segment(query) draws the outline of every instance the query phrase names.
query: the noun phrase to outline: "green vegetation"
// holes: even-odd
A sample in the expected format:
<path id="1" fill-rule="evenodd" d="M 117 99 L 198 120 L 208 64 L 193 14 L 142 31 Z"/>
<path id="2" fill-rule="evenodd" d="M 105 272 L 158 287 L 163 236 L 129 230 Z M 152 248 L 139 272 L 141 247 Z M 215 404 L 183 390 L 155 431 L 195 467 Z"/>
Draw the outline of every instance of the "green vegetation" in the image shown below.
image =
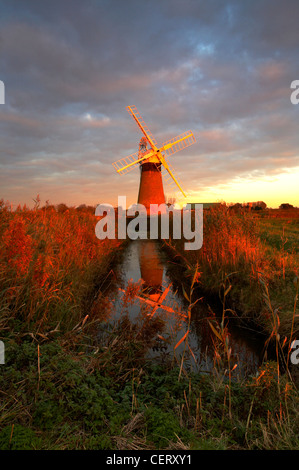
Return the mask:
<path id="1" fill-rule="evenodd" d="M 69 333 L 68 337 L 57 333 L 55 338 L 36 342 L 28 336 L 20 340 L 19 336 L 6 338 L 7 361 L 0 380 L 1 395 L 0 449 L 274 449 L 298 449 L 298 416 L 296 412 L 296 392 L 286 377 L 281 377 L 278 391 L 277 384 L 277 367 L 275 363 L 266 363 L 257 377 L 252 377 L 240 382 L 229 381 L 227 376 L 219 371 L 212 375 L 184 373 L 179 380 L 179 367 L 172 362 L 154 363 L 144 358 L 152 337 L 145 342 L 134 325 L 125 317 L 107 333 L 101 344 L 91 341 L 87 326 Z"/>
<path id="2" fill-rule="evenodd" d="M 183 246 L 184 240 L 175 240 L 165 241 L 165 246 L 173 260 L 185 268 L 186 277 L 191 280 L 196 268 L 198 272 L 197 287 L 206 295 L 217 295 L 222 301 L 225 293 L 225 303 L 233 312 L 246 322 L 252 322 L 258 330 L 262 331 L 267 335 L 271 335 L 273 328 L 279 324 L 279 335 L 290 338 L 290 333 L 298 336 L 297 296 L 298 292 L 299 256 L 299 219 L 258 218 L 253 214 L 245 210 L 233 211 L 224 205 L 204 211 L 204 226 L 203 247 L 197 251 L 184 251 Z"/>
<path id="3" fill-rule="evenodd" d="M 277 250 L 277 252 L 293 255 L 299 253 L 299 219 L 263 218 L 257 220 L 258 229 L 261 240 L 265 245 Z"/>

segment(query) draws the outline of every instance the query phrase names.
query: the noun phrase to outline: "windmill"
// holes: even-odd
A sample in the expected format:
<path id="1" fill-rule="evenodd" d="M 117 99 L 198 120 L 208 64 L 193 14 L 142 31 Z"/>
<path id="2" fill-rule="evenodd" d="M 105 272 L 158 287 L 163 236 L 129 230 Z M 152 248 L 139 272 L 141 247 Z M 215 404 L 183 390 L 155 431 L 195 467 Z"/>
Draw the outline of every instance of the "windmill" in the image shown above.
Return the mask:
<path id="1" fill-rule="evenodd" d="M 139 151 L 117 161 L 112 164 L 119 174 L 124 174 L 139 166 L 141 172 L 138 199 L 138 204 L 144 205 L 149 213 L 150 209 L 150 204 L 161 204 L 165 203 L 165 197 L 163 188 L 162 173 L 164 181 L 168 184 L 177 186 L 185 198 L 186 196 L 175 174 L 174 170 L 168 161 L 168 157 L 181 150 L 195 143 L 195 137 L 191 131 L 182 134 L 164 143 L 160 148 L 135 106 L 128 106 L 127 109 L 137 124 L 143 134 L 139 144 Z"/>

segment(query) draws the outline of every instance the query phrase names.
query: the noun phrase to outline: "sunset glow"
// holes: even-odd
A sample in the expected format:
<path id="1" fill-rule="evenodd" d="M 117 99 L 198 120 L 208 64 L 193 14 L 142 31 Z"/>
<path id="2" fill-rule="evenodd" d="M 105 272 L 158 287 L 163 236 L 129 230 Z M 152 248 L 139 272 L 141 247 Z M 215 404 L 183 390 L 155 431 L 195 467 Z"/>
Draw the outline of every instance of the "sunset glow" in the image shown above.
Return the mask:
<path id="1" fill-rule="evenodd" d="M 215 202 L 228 201 L 232 203 L 239 203 L 256 202 L 257 200 L 268 201 L 269 206 L 274 208 L 279 206 L 282 202 L 287 202 L 295 206 L 298 204 L 299 168 L 294 168 L 292 172 L 279 175 L 267 178 L 257 178 L 256 180 L 243 178 L 237 178 L 226 184 L 220 185 L 213 187 L 207 188 L 202 192 L 196 194 L 192 193 L 188 199 L 189 202 Z"/>
<path id="2" fill-rule="evenodd" d="M 139 179 L 138 169 L 125 176 L 117 175 L 112 166 L 113 162 L 137 151 L 141 134 L 128 115 L 126 106 L 136 105 L 159 145 L 191 128 L 197 141 L 192 147 L 171 157 L 171 162 L 188 197 L 184 202 L 243 202 L 264 200 L 269 207 L 278 207 L 283 201 L 299 206 L 299 149 L 298 119 L 299 106 L 291 97 L 298 74 L 298 1 L 287 8 L 283 2 L 223 2 L 216 8 L 208 2 L 171 2 L 171 13 L 166 2 L 153 2 L 150 6 L 143 2 L 97 2 L 86 5 L 76 0 L 66 2 L 57 15 L 58 3 L 54 2 L 48 12 L 38 2 L 6 3 L 1 9 L 2 53 L 1 79 L 5 87 L 5 104 L 0 105 L 1 158 L 1 198 L 15 206 L 21 204 L 33 205 L 33 200 L 39 193 L 42 204 L 63 202 L 69 205 L 108 203 L 115 204 L 119 195 L 126 195 L 129 204 L 137 202 Z M 166 197 L 180 197 L 165 186 Z M 147 27 L 143 28 L 141 19 L 147 17 Z"/>
<path id="3" fill-rule="evenodd" d="M 299 0 L 0 0 L 0 389 L 1 395 L 0 450 L 61 451 L 93 451 L 99 466 L 126 465 L 143 470 L 153 465 L 202 465 L 202 451 L 252 451 L 287 450 L 299 450 L 298 416 L 299 362 Z"/>

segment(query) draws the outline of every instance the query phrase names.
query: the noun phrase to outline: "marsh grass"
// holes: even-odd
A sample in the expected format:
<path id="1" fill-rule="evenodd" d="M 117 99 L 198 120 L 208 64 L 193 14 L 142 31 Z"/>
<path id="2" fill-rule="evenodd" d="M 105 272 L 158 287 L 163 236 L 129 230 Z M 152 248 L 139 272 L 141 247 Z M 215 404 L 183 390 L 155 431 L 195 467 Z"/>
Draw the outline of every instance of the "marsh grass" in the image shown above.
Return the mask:
<path id="1" fill-rule="evenodd" d="M 124 314 L 116 321 L 107 325 L 102 320 L 97 323 L 86 317 L 68 333 L 58 332 L 56 338 L 33 336 L 14 337 L 7 343 L 7 362 L 0 380 L 1 399 L 0 442 L 1 449 L 31 448 L 38 449 L 123 449 L 131 450 L 150 449 L 244 449 L 271 448 L 295 448 L 298 443 L 296 439 L 296 413 L 295 390 L 290 382 L 281 377 L 279 395 L 277 387 L 277 367 L 275 363 L 267 363 L 262 366 L 257 376 L 232 381 L 227 373 L 227 355 L 225 329 L 215 323 L 215 347 L 224 362 L 219 361 L 212 373 L 196 374 L 185 366 L 182 374 L 182 362 L 176 363 L 169 357 L 156 361 L 150 360 L 147 353 L 164 327 L 158 317 L 143 315 L 136 321 L 131 321 L 124 308 Z M 104 330 L 104 335 L 91 335 L 89 322 Z M 276 426 L 280 433 L 274 435 Z M 126 299 L 130 303 L 130 292 Z"/>
<path id="2" fill-rule="evenodd" d="M 238 420 L 239 411 L 234 412 L 236 382 L 232 382 L 232 372 L 239 365 L 231 361 L 231 350 L 227 325 L 231 317 L 240 318 L 244 324 L 263 332 L 265 340 L 265 354 L 270 346 L 275 351 L 274 362 L 264 362 L 252 384 L 247 383 L 245 387 L 252 387 L 253 393 L 247 413 L 247 418 L 243 417 L 244 435 L 244 442 L 248 448 L 296 448 L 299 440 L 295 437 L 298 430 L 298 396 L 296 383 L 292 375 L 289 360 L 292 342 L 298 333 L 297 310 L 298 288 L 298 251 L 296 235 L 298 230 L 298 221 L 293 221 L 285 231 L 285 221 L 273 222 L 273 237 L 270 230 L 271 222 L 263 220 L 264 225 L 259 225 L 260 221 L 247 212 L 235 213 L 224 206 L 207 210 L 204 215 L 204 238 L 201 250 L 190 252 L 183 249 L 183 240 L 165 240 L 166 249 L 173 259 L 185 272 L 185 285 L 196 287 L 197 295 L 216 296 L 222 301 L 222 315 L 214 316 L 208 321 L 214 336 L 214 383 L 218 384 L 215 390 L 224 390 L 222 423 L 226 413 L 230 421 Z M 259 402 L 266 389 L 270 397 L 267 402 L 267 420 L 266 425 L 261 418 L 258 425 L 253 417 L 262 412 Z M 287 395 L 292 390 L 294 399 L 289 407 Z M 263 438 L 252 438 L 255 432 L 261 431 Z M 270 408 L 275 404 L 275 412 Z M 289 238 L 295 242 L 290 245 Z M 239 384 L 244 391 L 244 384 Z M 265 226 L 268 230 L 265 236 Z"/>
<path id="3" fill-rule="evenodd" d="M 70 328 L 80 321 L 82 313 L 81 302 L 96 277 L 103 278 L 117 254 L 120 243 L 113 240 L 99 240 L 95 237 L 94 230 L 97 218 L 89 211 L 84 212 L 69 208 L 62 212 L 52 207 L 46 207 L 41 209 L 37 206 L 32 210 L 20 207 L 12 213 L 8 206 L 2 203 L 0 210 L 0 302 L 2 327 L 12 322 L 17 322 L 23 328 L 33 324 L 39 334 L 56 327 L 59 322 L 59 329 L 66 327 Z"/>
<path id="4" fill-rule="evenodd" d="M 298 242 L 297 236 L 299 228 L 299 220 L 295 219 L 289 224 L 281 219 L 277 220 L 258 219 L 249 212 L 245 211 L 234 212 L 224 205 L 204 210 L 203 239 L 203 245 L 200 250 L 184 251 L 184 239 L 178 240 L 174 239 L 164 240 L 165 247 L 171 259 L 185 270 L 185 276 L 191 284 L 195 270 L 199 272 L 197 287 L 207 296 L 216 296 L 222 301 L 225 288 L 230 287 L 226 294 L 226 301 L 232 312 L 247 324 L 252 324 L 257 329 L 269 336 L 273 328 L 272 322 L 273 316 L 265 299 L 265 287 L 268 291 L 271 301 L 272 308 L 278 312 L 280 321 L 279 330 L 280 335 L 289 337 L 291 329 L 294 336 L 298 334 L 298 308 L 294 300 L 298 294 L 293 280 L 298 278 L 299 263 Z M 229 285 L 223 285 L 229 279 Z"/>
<path id="5" fill-rule="evenodd" d="M 256 243 L 252 221 L 244 220 L 244 228 L 240 223 L 243 219 L 223 221 L 223 212 L 215 214 L 217 230 L 213 231 L 213 215 L 209 216 L 210 240 L 199 258 L 193 253 L 189 258 L 177 250 L 177 256 L 184 257 L 189 281 L 184 285 L 189 328 L 193 308 L 198 298 L 198 289 L 207 279 L 208 287 L 219 294 L 223 308 L 221 320 L 212 315 L 209 320 L 211 333 L 214 337 L 215 367 L 212 373 L 197 374 L 185 366 L 189 332 L 182 340 L 186 345 L 183 355 L 176 361 L 166 355 L 153 362 L 147 354 L 153 348 L 165 325 L 158 316 L 142 315 L 135 322 L 127 315 L 138 288 L 129 284 L 124 296 L 123 312 L 116 321 L 110 322 L 114 308 L 105 294 L 105 287 L 115 259 L 123 248 L 115 242 L 99 242 L 94 236 L 94 218 L 91 213 L 60 207 L 59 211 L 50 207 L 31 210 L 20 208 L 14 214 L 3 203 L 0 211 L 1 225 L 1 292 L 0 315 L 1 338 L 5 343 L 5 360 L 0 379 L 0 449 L 179 449 L 298 449 L 298 406 L 296 390 L 288 375 L 282 373 L 275 362 L 264 362 L 257 375 L 232 380 L 233 367 L 226 318 L 232 314 L 231 297 L 238 278 L 236 274 L 244 267 L 246 280 L 254 291 L 260 293 L 259 305 L 266 301 L 263 295 L 271 277 L 271 260 L 264 266 L 267 276 L 263 286 L 256 268 L 261 267 L 262 246 Z M 234 231 L 234 238 L 224 241 L 225 247 L 219 242 L 219 227 L 223 227 L 227 236 Z M 278 325 L 270 290 L 272 325 Z M 215 256 L 209 251 L 214 245 L 216 249 Z M 287 263 L 284 282 L 288 280 Z M 241 233 L 239 245 L 236 232 Z M 297 331 L 293 324 L 293 337 Z"/>

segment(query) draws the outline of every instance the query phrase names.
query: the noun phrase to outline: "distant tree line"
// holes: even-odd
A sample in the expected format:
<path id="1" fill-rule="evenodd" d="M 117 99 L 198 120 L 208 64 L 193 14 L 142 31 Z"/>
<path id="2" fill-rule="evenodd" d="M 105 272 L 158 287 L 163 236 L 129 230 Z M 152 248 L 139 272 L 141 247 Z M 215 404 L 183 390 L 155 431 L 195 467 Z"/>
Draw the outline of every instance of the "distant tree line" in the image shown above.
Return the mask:
<path id="1" fill-rule="evenodd" d="M 264 210 L 267 208 L 267 204 L 263 201 L 260 201 L 256 202 L 251 202 L 240 204 L 242 203 L 236 203 L 230 206 L 231 209 L 236 210 L 243 209 L 252 210 Z"/>
<path id="2" fill-rule="evenodd" d="M 237 203 L 230 205 L 230 209 L 236 210 L 245 209 L 253 211 L 265 210 L 267 208 L 267 204 L 263 201 L 257 201 L 259 202 L 250 203 L 246 203 L 240 204 L 242 203 Z M 279 207 L 280 210 L 284 210 L 297 209 L 292 204 L 286 203 L 282 203 Z"/>
<path id="3" fill-rule="evenodd" d="M 279 207 L 279 209 L 287 210 L 290 209 L 294 209 L 294 206 L 292 204 L 286 203 L 282 203 Z"/>
<path id="4" fill-rule="evenodd" d="M 54 210 L 58 212 L 59 213 L 64 213 L 70 210 L 75 210 L 79 212 L 84 212 L 84 213 L 88 212 L 94 214 L 95 214 L 95 211 L 96 205 L 94 206 L 83 204 L 80 205 L 76 207 L 72 206 L 68 206 L 64 203 L 60 203 L 55 205 L 51 204 L 49 204 L 46 200 L 46 204 L 40 209 L 49 211 Z"/>

